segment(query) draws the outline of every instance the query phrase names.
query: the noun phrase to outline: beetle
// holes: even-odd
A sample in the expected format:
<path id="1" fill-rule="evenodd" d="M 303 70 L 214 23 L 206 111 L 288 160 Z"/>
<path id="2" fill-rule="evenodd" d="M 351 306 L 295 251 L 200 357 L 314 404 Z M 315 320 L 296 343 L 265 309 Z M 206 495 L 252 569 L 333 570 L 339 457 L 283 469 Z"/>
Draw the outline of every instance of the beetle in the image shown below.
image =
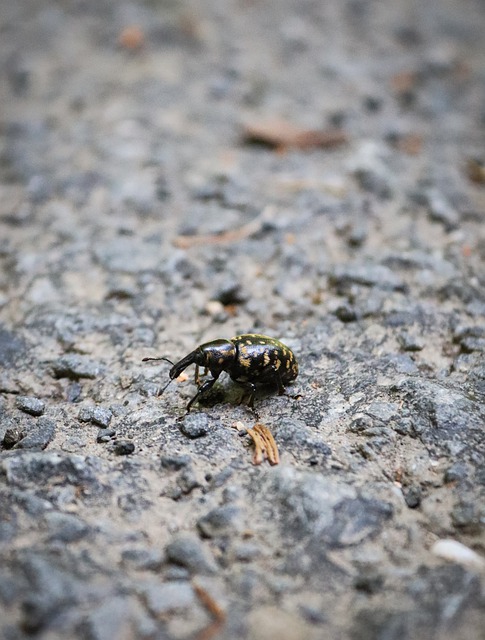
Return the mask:
<path id="1" fill-rule="evenodd" d="M 257 334 L 242 334 L 229 339 L 219 339 L 202 344 L 179 361 L 174 363 L 164 357 L 150 358 L 144 358 L 143 361 L 164 360 L 173 365 L 169 372 L 169 382 L 159 391 L 160 396 L 168 385 L 184 371 L 190 365 L 195 364 L 195 382 L 198 387 L 197 393 L 192 397 L 187 406 L 187 412 L 191 410 L 192 405 L 210 390 L 223 371 L 227 372 L 232 380 L 243 386 L 249 394 L 248 406 L 253 409 L 256 383 L 264 384 L 271 383 L 276 384 L 280 395 L 284 393 L 284 386 L 295 380 L 298 374 L 298 363 L 292 350 L 281 342 L 268 336 Z M 204 368 L 204 376 L 209 372 L 213 376 L 201 384 L 199 372 L 200 367 Z"/>

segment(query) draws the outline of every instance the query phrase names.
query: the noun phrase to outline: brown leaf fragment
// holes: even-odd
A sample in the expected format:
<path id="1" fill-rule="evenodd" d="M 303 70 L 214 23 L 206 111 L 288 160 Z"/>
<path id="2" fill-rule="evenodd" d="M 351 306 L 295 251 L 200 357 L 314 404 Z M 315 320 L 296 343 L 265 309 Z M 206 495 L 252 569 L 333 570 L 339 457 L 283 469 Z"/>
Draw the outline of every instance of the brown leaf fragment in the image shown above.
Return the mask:
<path id="1" fill-rule="evenodd" d="M 482 159 L 474 158 L 470 158 L 467 162 L 467 172 L 469 179 L 473 182 L 477 184 L 485 184 L 485 164 Z"/>
<path id="2" fill-rule="evenodd" d="M 256 423 L 252 429 L 248 427 L 247 432 L 253 440 L 255 449 L 253 457 L 253 464 L 258 465 L 262 463 L 266 458 L 271 465 L 275 465 L 280 463 L 278 448 L 271 432 L 266 426 L 260 423 Z"/>
<path id="3" fill-rule="evenodd" d="M 392 88 L 396 94 L 404 94 L 413 91 L 416 87 L 418 80 L 417 74 L 412 71 L 404 71 L 394 75 L 391 79 L 391 84 Z"/>
<path id="4" fill-rule="evenodd" d="M 405 135 L 399 136 L 396 139 L 393 143 L 396 149 L 408 155 L 419 155 L 422 149 L 423 143 L 423 138 L 420 134 L 414 133 L 410 133 Z"/>
<path id="5" fill-rule="evenodd" d="M 267 121 L 250 123 L 245 125 L 244 130 L 244 138 L 245 142 L 263 144 L 276 149 L 283 150 L 289 148 L 294 148 L 305 149 L 314 147 L 327 148 L 333 148 L 346 143 L 348 139 L 347 135 L 343 130 L 339 129 L 312 130 L 299 127 L 283 119 L 273 119 Z"/>
<path id="6" fill-rule="evenodd" d="M 205 246 L 211 244 L 228 244 L 240 241 L 258 233 L 263 229 L 264 225 L 275 217 L 276 211 L 274 207 L 267 205 L 256 218 L 236 229 L 228 230 L 218 234 L 182 235 L 175 237 L 172 244 L 177 248 L 188 249 L 194 246 Z"/>
<path id="7" fill-rule="evenodd" d="M 118 37 L 118 42 L 120 46 L 124 49 L 131 51 L 136 51 L 140 49 L 144 46 L 145 40 L 144 32 L 140 27 L 136 25 L 132 25 L 124 28 L 120 33 Z"/>

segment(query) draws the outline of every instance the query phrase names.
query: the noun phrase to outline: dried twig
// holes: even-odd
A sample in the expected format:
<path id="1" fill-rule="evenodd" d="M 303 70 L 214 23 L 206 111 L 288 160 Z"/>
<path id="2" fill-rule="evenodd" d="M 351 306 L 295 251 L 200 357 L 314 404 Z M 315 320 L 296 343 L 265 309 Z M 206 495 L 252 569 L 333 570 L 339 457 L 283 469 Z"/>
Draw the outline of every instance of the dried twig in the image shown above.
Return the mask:
<path id="1" fill-rule="evenodd" d="M 339 129 L 314 130 L 301 128 L 291 123 L 281 119 L 274 119 L 264 122 L 247 124 L 244 129 L 244 138 L 246 142 L 250 142 L 264 144 L 270 147 L 278 149 L 296 148 L 303 149 L 315 147 L 326 148 L 332 148 L 344 144 L 347 140 L 347 135 L 343 130 Z"/>
<path id="2" fill-rule="evenodd" d="M 192 580 L 192 586 L 196 595 L 201 603 L 213 619 L 211 623 L 202 629 L 197 635 L 197 640 L 211 640 L 221 631 L 226 619 L 225 611 L 221 607 L 209 593 L 206 589 L 196 582 Z"/>
<path id="3" fill-rule="evenodd" d="M 264 425 L 258 422 L 252 429 L 248 428 L 247 432 L 253 440 L 255 448 L 253 459 L 253 463 L 257 465 L 261 464 L 264 459 L 268 459 L 269 463 L 273 465 L 279 464 L 279 453 L 276 443 L 270 430 Z"/>
<path id="4" fill-rule="evenodd" d="M 269 205 L 262 210 L 259 216 L 247 223 L 235 229 L 222 232 L 218 234 L 206 234 L 186 236 L 177 236 L 172 243 L 178 248 L 187 249 L 193 246 L 202 245 L 229 243 L 236 242 L 256 234 L 261 231 L 265 223 L 272 219 L 275 214 L 275 208 Z"/>

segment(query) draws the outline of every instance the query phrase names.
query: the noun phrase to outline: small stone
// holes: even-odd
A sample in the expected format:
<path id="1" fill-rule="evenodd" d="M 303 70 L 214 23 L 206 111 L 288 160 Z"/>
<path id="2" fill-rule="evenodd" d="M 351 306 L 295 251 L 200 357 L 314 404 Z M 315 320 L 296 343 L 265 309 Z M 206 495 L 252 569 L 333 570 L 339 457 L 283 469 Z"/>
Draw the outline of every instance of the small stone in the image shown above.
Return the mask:
<path id="1" fill-rule="evenodd" d="M 91 531 L 91 527 L 77 516 L 56 511 L 52 511 L 45 514 L 44 518 L 48 528 L 51 540 L 57 540 L 66 543 L 74 542 L 83 538 Z"/>
<path id="2" fill-rule="evenodd" d="M 75 380 L 83 378 L 93 379 L 96 378 L 100 371 L 100 367 L 97 363 L 90 360 L 83 356 L 73 354 L 69 354 L 60 358 L 52 364 L 54 375 L 58 378 L 69 378 Z"/>
<path id="3" fill-rule="evenodd" d="M 11 427 L 6 429 L 3 437 L 2 444 L 5 449 L 12 449 L 24 436 L 24 432 L 20 429 L 15 427 Z"/>
<path id="4" fill-rule="evenodd" d="M 103 429 L 99 429 L 99 430 L 97 434 L 97 442 L 100 443 L 104 443 L 108 442 L 112 440 L 116 434 L 115 430 L 111 428 L 107 428 Z"/>
<path id="5" fill-rule="evenodd" d="M 453 524 L 456 528 L 472 534 L 480 533 L 480 516 L 477 509 L 477 506 L 472 503 L 465 502 L 461 502 L 454 507 L 451 513 L 451 519 Z"/>
<path id="6" fill-rule="evenodd" d="M 149 584 L 142 587 L 141 591 L 147 606 L 152 615 L 158 617 L 173 611 L 186 609 L 192 607 L 195 601 L 195 594 L 189 581 L 174 581 L 160 584 L 158 583 Z"/>
<path id="7" fill-rule="evenodd" d="M 457 228 L 459 221 L 459 215 L 442 193 L 435 189 L 430 189 L 427 195 L 428 214 L 431 220 L 439 222 L 444 226 L 446 231 L 451 231 Z"/>
<path id="8" fill-rule="evenodd" d="M 356 310 L 348 304 L 342 304 L 335 310 L 335 314 L 341 321 L 346 323 L 355 322 L 358 318 Z"/>
<path id="9" fill-rule="evenodd" d="M 187 414 L 180 426 L 180 431 L 186 436 L 192 439 L 203 437 L 208 433 L 209 423 L 207 414 L 203 413 L 195 413 L 193 414 Z"/>
<path id="10" fill-rule="evenodd" d="M 85 437 L 78 435 L 73 435 L 66 439 L 61 446 L 62 450 L 71 453 L 75 453 L 79 452 L 79 450 L 88 445 L 88 441 Z"/>
<path id="11" fill-rule="evenodd" d="M 113 416 L 111 410 L 100 406 L 94 407 L 82 407 L 79 412 L 78 419 L 82 422 L 91 422 L 91 423 L 104 428 L 108 428 L 110 423 Z"/>
<path id="12" fill-rule="evenodd" d="M 485 338 L 480 338 L 469 337 L 462 339 L 460 344 L 462 352 L 466 353 L 481 352 L 485 352 Z"/>
<path id="13" fill-rule="evenodd" d="M 161 567 L 163 560 L 163 553 L 158 549 L 147 547 L 133 547 L 122 551 L 122 560 L 125 565 L 138 570 L 143 570 L 158 571 Z"/>
<path id="14" fill-rule="evenodd" d="M 207 538 L 213 538 L 219 536 L 227 536 L 232 534 L 236 531 L 241 528 L 240 518 L 241 512 L 239 508 L 229 505 L 225 505 L 214 509 L 198 520 L 197 525 L 202 535 Z"/>
<path id="15" fill-rule="evenodd" d="M 102 407 L 96 407 L 93 409 L 91 421 L 95 424 L 99 426 L 104 428 L 108 428 L 112 418 L 113 414 L 109 409 Z"/>
<path id="16" fill-rule="evenodd" d="M 374 594 L 381 590 L 384 583 L 383 576 L 377 572 L 375 568 L 370 567 L 368 568 L 362 569 L 358 576 L 354 580 L 354 588 L 359 591 L 369 594 Z"/>
<path id="17" fill-rule="evenodd" d="M 261 556 L 261 548 L 257 544 L 249 542 L 242 542 L 235 544 L 232 551 L 232 555 L 236 561 L 243 562 L 250 562 L 256 559 Z"/>
<path id="18" fill-rule="evenodd" d="M 375 264 L 359 263 L 357 262 L 348 264 L 336 266 L 329 276 L 329 283 L 333 286 L 339 288 L 345 288 L 355 284 L 366 286 L 377 287 L 383 290 L 403 290 L 405 286 L 401 278 L 397 275 L 389 268 L 383 265 Z"/>
<path id="19" fill-rule="evenodd" d="M 45 403 L 38 398 L 29 396 L 18 396 L 16 400 L 16 406 L 24 412 L 36 417 L 42 415 L 45 409 Z"/>
<path id="20" fill-rule="evenodd" d="M 395 422 L 391 422 L 390 425 L 398 434 L 407 436 L 412 437 L 416 437 L 416 431 L 414 425 L 413 419 L 406 417 L 400 419 Z"/>
<path id="21" fill-rule="evenodd" d="M 351 227 L 348 233 L 347 238 L 347 243 L 352 247 L 359 247 L 363 245 L 366 240 L 368 235 L 367 230 L 365 226 L 361 224 L 356 224 Z"/>
<path id="22" fill-rule="evenodd" d="M 211 558 L 198 538 L 189 534 L 181 534 L 166 546 L 166 555 L 168 560 L 173 563 L 184 567 L 193 573 L 212 574 L 216 572 L 217 567 L 212 557 Z"/>
<path id="23" fill-rule="evenodd" d="M 185 467 L 191 463 L 191 457 L 188 455 L 166 455 L 161 457 L 161 467 L 168 470 L 173 471 L 177 471 Z"/>
<path id="24" fill-rule="evenodd" d="M 457 482 L 463 480 L 467 478 L 468 474 L 467 468 L 465 464 L 458 462 L 452 465 L 445 471 L 444 478 L 445 483 Z"/>
<path id="25" fill-rule="evenodd" d="M 358 414 L 352 421 L 350 425 L 347 430 L 353 433 L 364 432 L 373 427 L 373 422 L 372 418 L 368 415 L 364 414 Z"/>
<path id="26" fill-rule="evenodd" d="M 119 440 L 115 442 L 113 450 L 116 455 L 124 456 L 132 454 L 135 450 L 135 446 L 133 442 L 126 440 Z"/>
<path id="27" fill-rule="evenodd" d="M 381 402 L 372 402 L 365 410 L 368 415 L 377 420 L 379 420 L 384 423 L 388 423 L 392 418 L 399 415 L 399 407 L 397 403 Z"/>
<path id="28" fill-rule="evenodd" d="M 424 344 L 423 340 L 410 334 L 406 332 L 402 332 L 398 337 L 398 339 L 402 349 L 405 351 L 409 351 L 414 352 L 423 350 Z"/>
<path id="29" fill-rule="evenodd" d="M 81 407 L 78 416 L 78 420 L 82 422 L 91 422 L 93 414 L 93 408 L 91 407 Z"/>
<path id="30" fill-rule="evenodd" d="M 219 288 L 213 298 L 218 301 L 223 305 L 235 305 L 243 303 L 247 300 L 247 296 L 242 291 L 241 283 L 233 280 L 229 280 L 219 287 Z"/>
<path id="31" fill-rule="evenodd" d="M 409 508 L 414 509 L 420 506 L 421 502 L 422 494 L 420 487 L 416 486 L 412 486 L 407 489 L 404 493 L 404 498 L 406 503 Z"/>
<path id="32" fill-rule="evenodd" d="M 483 326 L 475 325 L 461 324 L 456 326 L 453 332 L 453 340 L 455 343 L 459 343 L 463 340 L 469 338 L 485 338 L 485 329 Z"/>
<path id="33" fill-rule="evenodd" d="M 16 443 L 14 448 L 19 449 L 42 450 L 46 448 L 49 443 L 53 440 L 55 433 L 55 423 L 45 418 L 40 418 L 34 426 L 25 434 L 23 438 Z"/>

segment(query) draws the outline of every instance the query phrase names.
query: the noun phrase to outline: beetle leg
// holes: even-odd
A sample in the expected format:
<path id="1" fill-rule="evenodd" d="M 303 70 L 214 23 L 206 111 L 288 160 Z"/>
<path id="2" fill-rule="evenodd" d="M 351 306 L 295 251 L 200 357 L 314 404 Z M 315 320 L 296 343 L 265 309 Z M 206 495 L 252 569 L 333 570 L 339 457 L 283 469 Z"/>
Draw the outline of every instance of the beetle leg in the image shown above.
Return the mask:
<path id="1" fill-rule="evenodd" d="M 195 382 L 199 387 L 201 383 L 201 377 L 204 377 L 208 375 L 209 369 L 208 367 L 204 367 L 204 370 L 202 374 L 200 374 L 199 369 L 199 365 L 196 364 L 195 375 Z"/>
<path id="2" fill-rule="evenodd" d="M 187 406 L 187 413 L 190 412 L 191 406 L 205 393 L 210 390 L 216 381 L 218 376 L 205 381 L 200 387 L 197 392 L 194 396 L 189 402 Z"/>
<path id="3" fill-rule="evenodd" d="M 278 388 L 278 392 L 280 396 L 281 395 L 285 394 L 285 390 L 284 386 L 282 382 L 281 375 L 278 370 L 274 369 L 274 375 L 276 384 Z"/>
<path id="4" fill-rule="evenodd" d="M 256 386 L 253 383 L 245 381 L 246 382 L 237 381 L 237 383 L 243 387 L 246 392 L 243 394 L 239 403 L 240 405 L 247 396 L 249 401 L 247 403 L 249 408 L 254 409 L 254 399 L 256 390 Z"/>

